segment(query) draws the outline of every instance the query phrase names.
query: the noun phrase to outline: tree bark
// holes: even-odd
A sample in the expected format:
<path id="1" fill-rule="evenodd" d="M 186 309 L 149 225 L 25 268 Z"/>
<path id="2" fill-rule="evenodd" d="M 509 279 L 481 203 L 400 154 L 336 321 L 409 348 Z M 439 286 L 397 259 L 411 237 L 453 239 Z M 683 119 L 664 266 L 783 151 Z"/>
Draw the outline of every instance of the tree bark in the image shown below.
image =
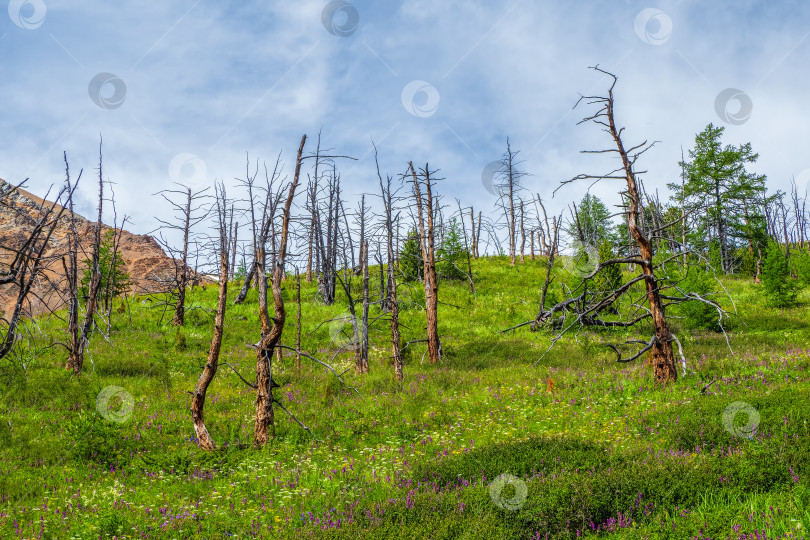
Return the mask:
<path id="1" fill-rule="evenodd" d="M 418 178 L 412 163 L 408 162 L 413 182 L 413 186 L 417 211 L 417 217 L 420 239 L 420 246 L 422 254 L 424 290 L 425 294 L 429 360 L 432 364 L 438 362 L 439 357 L 437 352 L 438 348 L 434 343 L 438 339 L 437 330 L 434 334 L 434 329 L 436 325 L 436 314 L 433 310 L 435 304 L 432 300 L 434 289 L 432 282 L 432 275 L 430 271 L 430 262 L 429 247 L 427 238 L 432 232 L 429 225 L 426 230 L 423 208 L 423 201 Z M 432 210 L 428 207 L 428 218 L 432 223 Z M 428 177 L 426 167 L 425 174 Z"/>
<path id="2" fill-rule="evenodd" d="M 219 245 L 219 277 L 218 298 L 213 335 L 205 367 L 197 383 L 192 397 L 191 410 L 192 420 L 199 447 L 209 451 L 217 448 L 204 422 L 204 408 L 207 391 L 217 372 L 219 356 L 224 333 L 224 322 L 227 303 L 227 290 L 229 270 L 228 257 L 229 253 L 225 225 L 226 202 L 224 186 L 217 195 L 219 202 L 218 206 L 220 234 Z"/>
<path id="3" fill-rule="evenodd" d="M 272 288 L 274 302 L 275 314 L 272 327 L 261 339 L 257 348 L 257 357 L 256 378 L 257 392 L 255 404 L 256 410 L 256 416 L 254 428 L 254 445 L 261 447 L 265 445 L 271 436 L 275 436 L 272 387 L 272 358 L 274 350 L 281 338 L 286 317 L 286 313 L 282 296 L 281 285 L 285 265 L 291 206 L 300 177 L 304 146 L 306 142 L 306 134 L 301 139 L 297 155 L 294 179 L 290 186 L 283 212 L 281 236 L 273 275 Z"/>
<path id="4" fill-rule="evenodd" d="M 187 202 L 185 210 L 185 219 L 183 233 L 183 248 L 180 272 L 178 278 L 178 294 L 173 321 L 173 325 L 181 327 L 184 323 L 186 287 L 188 278 L 187 271 L 187 260 L 192 197 L 191 188 L 187 188 Z"/>
<path id="5" fill-rule="evenodd" d="M 638 245 L 641 258 L 645 261 L 642 266 L 649 306 L 655 331 L 655 338 L 651 353 L 655 380 L 662 384 L 677 381 L 677 370 L 673 355 L 672 342 L 673 338 L 668 325 L 656 278 L 653 269 L 653 246 L 639 226 L 639 198 L 638 187 L 631 159 L 629 158 L 614 120 L 614 108 L 613 88 L 612 85 L 605 106 L 609 132 L 615 143 L 621 160 L 627 186 L 628 210 L 628 227 L 631 235 Z"/>

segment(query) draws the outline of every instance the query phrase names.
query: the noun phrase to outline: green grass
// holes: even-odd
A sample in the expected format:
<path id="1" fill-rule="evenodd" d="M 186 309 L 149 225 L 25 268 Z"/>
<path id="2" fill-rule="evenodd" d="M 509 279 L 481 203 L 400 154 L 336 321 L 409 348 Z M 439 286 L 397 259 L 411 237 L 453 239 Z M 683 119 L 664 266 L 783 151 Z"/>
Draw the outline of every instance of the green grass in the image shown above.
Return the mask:
<path id="1" fill-rule="evenodd" d="M 92 338 L 83 376 L 75 378 L 64 371 L 65 349 L 52 344 L 63 339 L 64 323 L 54 318 L 35 321 L 35 344 L 22 354 L 32 363 L 26 376 L 6 366 L 0 373 L 0 538 L 577 538 L 742 538 L 755 533 L 772 538 L 801 538 L 810 525 L 810 322 L 807 292 L 791 310 L 768 307 L 760 287 L 742 279 L 722 279 L 738 310 L 727 326 L 733 356 L 722 333 L 686 330 L 681 320 L 672 319 L 687 358 L 687 375 L 666 388 L 656 387 L 644 359 L 625 366 L 601 343 L 620 340 L 628 333 L 581 333 L 560 340 L 547 355 L 551 334 L 524 328 L 502 335 L 498 331 L 534 317 L 545 271 L 540 260 L 509 267 L 506 257 L 475 260 L 476 295 L 462 282 L 440 284 L 439 326 L 445 356 L 439 366 L 428 363 L 423 342 L 405 348 L 405 382 L 395 382 L 389 358 L 387 322 L 382 318 L 371 327 L 371 375 L 354 376 L 351 353 L 338 355 L 332 363 L 361 396 L 342 388 L 331 374 L 304 359 L 300 374 L 290 353 L 274 365 L 275 379 L 288 384 L 275 392 L 278 399 L 313 431 L 314 439 L 277 408 L 276 438 L 264 450 L 251 449 L 255 393 L 223 365 L 208 393 L 206 423 L 220 449 L 202 453 L 194 444 L 189 395 L 201 371 L 211 338 L 212 315 L 193 308 L 183 329 L 172 328 L 153 299 L 135 298 L 129 311 L 115 312 L 111 344 L 98 335 Z M 228 306 L 222 356 L 249 380 L 253 377 L 259 327 L 254 290 L 242 306 Z M 303 348 L 326 361 L 335 353 L 327 321 L 346 312 L 345 301 L 327 307 L 316 302 L 314 283 L 303 286 Z M 423 293 L 419 282 L 401 286 L 403 342 L 424 338 Z M 134 396 L 133 414 L 123 424 L 106 420 L 96 409 L 100 391 L 114 385 Z M 734 401 L 749 403 L 760 416 L 754 438 L 735 437 L 722 423 L 723 411 Z M 514 511 L 496 505 L 489 491 L 493 480 L 507 472 L 525 483 L 527 492 Z M 283 283 L 289 318 L 282 341 L 292 346 L 295 333 L 294 279 Z M 216 289 L 191 291 L 190 306 L 214 308 Z M 508 501 L 518 492 L 507 484 L 500 496 Z M 108 404 L 115 410 L 122 403 L 115 397 Z M 737 415 L 735 425 L 745 424 L 746 415 Z"/>

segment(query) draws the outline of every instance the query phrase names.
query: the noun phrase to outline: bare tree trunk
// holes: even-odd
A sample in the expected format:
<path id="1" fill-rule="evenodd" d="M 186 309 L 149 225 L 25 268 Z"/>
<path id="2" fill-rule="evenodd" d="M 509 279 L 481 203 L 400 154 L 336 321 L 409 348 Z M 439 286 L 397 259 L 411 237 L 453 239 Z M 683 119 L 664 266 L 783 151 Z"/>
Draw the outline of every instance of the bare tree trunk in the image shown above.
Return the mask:
<path id="1" fill-rule="evenodd" d="M 524 203 L 522 199 L 519 200 L 520 216 L 520 227 L 521 239 L 520 254 L 521 264 L 525 263 L 525 249 L 526 237 L 524 225 Z"/>
<path id="2" fill-rule="evenodd" d="M 681 146 L 682 157 L 681 166 L 682 187 L 681 198 L 681 212 L 682 244 L 681 249 L 683 252 L 683 267 L 686 268 L 688 262 L 687 257 L 688 255 L 686 247 L 686 220 L 685 197 L 685 188 L 686 176 L 685 163 L 683 149 Z"/>
<path id="3" fill-rule="evenodd" d="M 308 238 L 308 246 L 306 270 L 306 282 L 311 284 L 312 278 L 312 273 L 313 251 L 313 228 L 312 225 L 309 229 Z"/>
<path id="4" fill-rule="evenodd" d="M 531 228 L 530 233 L 530 258 L 533 262 L 535 259 L 535 243 L 534 245 L 535 239 L 535 230 Z"/>
<path id="5" fill-rule="evenodd" d="M 438 363 L 441 357 L 441 348 L 438 331 L 438 316 L 437 312 L 438 300 L 438 284 L 436 272 L 434 230 L 434 208 L 429 167 L 427 163 L 424 170 L 426 194 L 426 198 L 423 202 L 418 179 L 411 162 L 409 164 L 411 173 L 413 178 L 416 197 L 418 216 L 423 254 L 427 332 L 429 362 Z M 424 204 L 427 221 L 425 229 L 422 205 Z"/>
<path id="6" fill-rule="evenodd" d="M 281 283 L 285 265 L 291 206 L 299 181 L 306 135 L 301 138 L 297 155 L 294 179 L 290 186 L 282 217 L 282 229 L 273 277 L 272 288 L 275 312 L 272 328 L 262 337 L 257 348 L 257 357 L 256 380 L 257 390 L 256 403 L 256 416 L 254 430 L 254 444 L 260 447 L 265 445 L 271 436 L 275 435 L 273 406 L 272 383 L 272 356 L 274 349 L 280 340 L 286 318 L 286 314 L 281 289 Z"/>
<path id="7" fill-rule="evenodd" d="M 10 353 L 17 339 L 16 331 L 23 313 L 23 309 L 32 287 L 41 277 L 41 267 L 45 260 L 45 253 L 52 235 L 65 209 L 60 203 L 62 197 L 66 192 L 72 210 L 72 195 L 75 185 L 71 188 L 68 163 L 65 155 L 66 175 L 66 184 L 49 207 L 44 199 L 36 210 L 35 224 L 22 246 L 14 251 L 13 258 L 8 267 L 0 271 L 0 284 L 14 284 L 17 289 L 17 297 L 11 314 L 1 314 L 0 321 L 6 324 L 6 331 L 0 343 L 0 360 Z M 13 196 L 15 191 L 22 186 L 24 182 L 15 187 L 10 187 L 0 182 L 0 208 L 6 206 L 5 198 Z M 8 204 L 8 211 L 18 210 L 15 206 Z M 69 280 L 69 275 L 63 257 L 62 262 Z M 71 236 L 68 235 L 69 249 L 70 254 Z"/>
<path id="8" fill-rule="evenodd" d="M 302 315 L 301 292 L 301 286 L 300 275 L 296 266 L 296 295 L 297 311 L 296 346 L 296 369 L 298 374 L 300 375 L 301 363 L 301 333 Z"/>
<path id="9" fill-rule="evenodd" d="M 362 307 L 361 340 L 361 364 L 362 373 L 367 373 L 370 371 L 368 354 L 369 354 L 369 337 L 368 328 L 369 306 L 369 283 L 368 260 L 368 242 L 366 239 L 361 247 L 362 257 L 360 262 L 362 266 L 363 278 L 363 302 Z"/>
<path id="10" fill-rule="evenodd" d="M 397 253 L 394 243 L 394 223 L 395 218 L 393 214 L 393 196 L 391 190 L 391 179 L 389 175 L 384 185 L 377 161 L 377 170 L 385 213 L 385 223 L 387 246 L 388 271 L 387 275 L 388 287 L 387 307 L 390 312 L 391 344 L 392 358 L 394 366 L 394 376 L 397 381 L 402 381 L 404 377 L 403 368 L 403 361 L 400 348 L 399 315 L 399 310 L 397 298 L 397 290 L 396 275 L 394 267 Z"/>
<path id="11" fill-rule="evenodd" d="M 230 266 L 229 281 L 232 281 L 234 278 L 236 266 L 237 247 L 238 243 L 238 238 L 239 222 L 236 222 L 233 234 L 232 240 L 232 252 Z M 233 207 L 232 212 L 233 214 Z"/>
<path id="12" fill-rule="evenodd" d="M 108 276 L 105 293 L 105 304 L 107 324 L 107 336 L 111 335 L 112 331 L 112 307 L 116 286 L 116 282 L 115 278 L 118 267 L 118 257 L 120 246 L 120 241 L 127 218 L 125 215 L 120 228 L 116 224 L 118 218 L 114 219 L 114 224 L 112 240 L 112 252 L 110 266 L 108 269 Z M 113 200 L 113 208 L 114 206 L 114 198 Z"/>
<path id="13" fill-rule="evenodd" d="M 74 347 L 71 348 L 66 368 L 73 371 L 76 376 L 82 372 L 85 349 L 94 323 L 94 318 L 98 305 L 98 294 L 101 278 L 99 262 L 101 238 L 103 195 L 103 180 L 101 146 L 100 142 L 99 149 L 99 198 L 97 220 L 94 229 L 91 263 L 91 278 L 88 290 L 88 296 L 83 323 Z M 74 250 L 79 250 L 78 239 L 76 236 Z M 78 271 L 75 277 L 76 284 L 78 287 Z"/>
<path id="14" fill-rule="evenodd" d="M 604 103 L 604 112 L 609 130 L 621 159 L 627 186 L 628 212 L 628 228 L 639 249 L 643 261 L 642 272 L 645 278 L 647 297 L 655 331 L 655 337 L 652 349 L 652 361 L 656 381 L 664 384 L 677 381 L 677 371 L 672 348 L 673 338 L 666 319 L 665 311 L 654 272 L 652 244 L 639 227 L 639 196 L 636 178 L 633 168 L 633 160 L 629 157 L 621 139 L 620 130 L 615 126 L 614 111 L 613 85 Z"/>
<path id="15" fill-rule="evenodd" d="M 183 243 L 183 248 L 180 272 L 178 278 L 178 294 L 173 321 L 173 325 L 180 326 L 184 325 L 185 305 L 185 299 L 188 276 L 187 273 L 187 265 L 188 247 L 192 197 L 191 188 L 187 188 L 187 202 L 185 210 L 185 217 Z"/>
<path id="16" fill-rule="evenodd" d="M 507 153 L 506 157 L 507 161 L 507 174 L 509 205 L 509 232 L 510 236 L 509 240 L 510 260 L 510 265 L 515 266 L 515 250 L 516 234 L 515 219 L 514 196 L 514 183 L 512 157 L 509 140 L 507 137 Z"/>
<path id="17" fill-rule="evenodd" d="M 474 211 L 472 205 L 470 208 L 471 236 L 471 255 L 475 258 L 477 258 L 477 242 L 475 224 Z"/>
<path id="18" fill-rule="evenodd" d="M 475 290 L 473 281 L 471 265 L 471 250 L 468 244 L 466 229 L 466 227 L 464 223 L 462 210 L 460 204 L 460 200 L 456 199 L 459 209 L 459 213 L 462 219 L 460 219 L 462 226 L 462 231 L 464 238 L 464 246 L 466 254 L 467 266 L 467 272 L 470 290 L 470 294 L 475 294 Z"/>
<path id="19" fill-rule="evenodd" d="M 227 290 L 229 270 L 228 258 L 229 250 L 226 226 L 227 203 L 224 185 L 217 192 L 217 202 L 219 233 L 219 259 L 220 264 L 218 296 L 213 335 L 205 367 L 197 383 L 192 397 L 191 410 L 192 421 L 200 448 L 210 451 L 217 448 L 208 431 L 204 421 L 204 408 L 207 390 L 216 375 L 219 357 L 224 331 L 224 322 L 227 303 Z"/>
<path id="20" fill-rule="evenodd" d="M 255 258 L 246 273 L 243 285 L 235 300 L 234 301 L 234 305 L 238 305 L 244 302 L 246 298 L 250 288 L 251 284 L 256 273 L 256 263 Z"/>

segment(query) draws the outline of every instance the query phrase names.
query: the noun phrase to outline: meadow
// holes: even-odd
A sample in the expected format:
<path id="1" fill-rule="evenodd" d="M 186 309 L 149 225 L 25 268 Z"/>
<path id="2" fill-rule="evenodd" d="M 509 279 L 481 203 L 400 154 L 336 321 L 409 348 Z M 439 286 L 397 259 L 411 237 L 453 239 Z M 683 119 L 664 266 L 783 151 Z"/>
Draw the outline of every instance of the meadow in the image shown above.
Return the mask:
<path id="1" fill-rule="evenodd" d="M 438 366 L 427 362 L 424 342 L 405 347 L 405 381 L 396 382 L 389 359 L 390 332 L 384 316 L 371 325 L 370 375 L 354 376 L 352 353 L 333 355 L 341 340 L 340 323 L 326 322 L 347 312 L 344 299 L 329 307 L 317 302 L 315 285 L 302 283 L 302 349 L 334 365 L 348 386 L 304 357 L 298 370 L 294 353 L 287 350 L 274 367 L 277 399 L 311 430 L 310 434 L 276 408 L 276 438 L 262 450 L 251 449 L 255 393 L 234 372 L 253 379 L 259 328 L 255 290 L 241 306 L 229 302 L 221 360 L 234 367 L 220 366 L 206 402 L 206 423 L 219 449 L 209 453 L 197 449 L 189 411 L 191 392 L 201 371 L 211 338 L 215 286 L 191 290 L 186 327 L 176 329 L 156 298 L 117 300 L 110 342 L 94 334 L 83 374 L 77 378 L 64 371 L 64 323 L 55 317 L 29 322 L 37 337 L 29 351 L 27 373 L 4 367 L 0 389 L 0 538 L 465 538 L 800 539 L 810 527 L 810 294 L 805 290 L 795 308 L 770 308 L 760 286 L 747 279 L 721 277 L 730 298 L 720 298 L 732 315 L 723 333 L 686 327 L 687 320 L 671 319 L 688 361 L 676 384 L 656 386 L 644 358 L 622 365 L 605 345 L 637 332 L 578 332 L 562 339 L 546 354 L 552 336 L 547 330 L 498 332 L 534 317 L 545 272 L 541 259 L 510 267 L 505 256 L 474 260 L 475 295 L 463 281 L 440 283 L 439 326 L 444 357 Z M 419 282 L 400 285 L 402 344 L 424 338 L 424 295 Z M 288 317 L 282 344 L 295 346 L 295 279 L 287 279 L 283 285 Z M 372 306 L 372 319 L 381 316 L 379 306 Z"/>

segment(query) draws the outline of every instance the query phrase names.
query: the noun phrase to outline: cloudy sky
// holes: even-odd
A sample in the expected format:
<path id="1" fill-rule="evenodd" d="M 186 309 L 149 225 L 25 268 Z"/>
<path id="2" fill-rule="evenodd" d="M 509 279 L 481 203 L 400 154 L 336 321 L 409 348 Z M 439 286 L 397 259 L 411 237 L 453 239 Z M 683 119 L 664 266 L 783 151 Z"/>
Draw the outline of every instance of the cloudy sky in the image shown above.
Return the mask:
<path id="1" fill-rule="evenodd" d="M 348 198 L 377 189 L 371 141 L 377 142 L 383 171 L 394 176 L 405 171 L 408 160 L 440 170 L 442 195 L 488 212 L 496 200 L 482 180 L 482 171 L 503 153 L 508 135 L 529 174 L 523 184 L 560 211 L 587 189 L 586 184 L 565 187 L 551 197 L 559 182 L 582 172 L 605 172 L 609 164 L 579 150 L 604 148 L 609 142 L 595 126 L 575 124 L 589 109 L 571 110 L 579 95 L 604 92 L 608 81 L 587 67 L 597 64 L 617 74 L 617 120 L 626 127 L 626 142 L 661 141 L 641 162 L 647 189 L 662 189 L 677 178 L 681 148 L 690 149 L 696 133 L 712 122 L 726 127 L 725 143 L 751 142 L 761 156 L 755 170 L 768 176 L 770 189 L 787 189 L 793 176 L 805 185 L 810 177 L 810 128 L 806 100 L 810 68 L 810 4 L 805 0 L 746 1 L 648 0 L 524 0 L 500 2 L 475 0 L 325 1 L 179 0 L 160 2 L 65 0 L 6 0 L 9 15 L 0 12 L 0 177 L 15 183 L 29 177 L 28 189 L 40 195 L 64 177 L 62 152 L 67 151 L 73 172 L 85 168 L 80 211 L 92 214 L 98 138 L 104 135 L 104 176 L 114 182 L 119 213 L 131 216 L 130 230 L 145 233 L 169 210 L 154 194 L 179 179 L 199 186 L 244 176 L 245 154 L 272 162 L 280 150 L 288 173 L 301 135 L 322 133 L 324 145 L 359 160 L 338 163 Z M 604 182 L 591 189 L 609 204 L 617 204 L 616 187 Z"/>

